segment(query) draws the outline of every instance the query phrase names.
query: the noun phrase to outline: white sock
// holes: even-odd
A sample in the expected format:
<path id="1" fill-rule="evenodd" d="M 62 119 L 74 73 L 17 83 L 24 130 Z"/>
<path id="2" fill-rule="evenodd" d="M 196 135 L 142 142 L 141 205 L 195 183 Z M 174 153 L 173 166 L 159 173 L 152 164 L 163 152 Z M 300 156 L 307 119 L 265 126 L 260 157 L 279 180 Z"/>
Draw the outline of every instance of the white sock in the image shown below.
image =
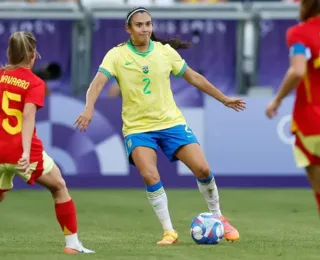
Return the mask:
<path id="1" fill-rule="evenodd" d="M 221 217 L 222 215 L 220 208 L 219 199 L 219 195 L 217 186 L 213 177 L 213 176 L 212 172 L 211 175 L 208 179 L 204 180 L 197 179 L 198 188 L 203 195 L 210 211 L 213 214 L 217 217 Z"/>
<path id="2" fill-rule="evenodd" d="M 161 181 L 156 184 L 147 187 L 147 195 L 148 199 L 154 210 L 157 215 L 158 218 L 162 225 L 164 231 L 174 230 L 172 224 L 168 208 L 168 201 L 167 196 L 163 187 Z"/>
<path id="3" fill-rule="evenodd" d="M 70 235 L 66 235 L 65 238 L 66 243 L 66 247 L 70 247 L 75 246 L 80 244 L 78 237 L 78 234 L 77 233 Z"/>

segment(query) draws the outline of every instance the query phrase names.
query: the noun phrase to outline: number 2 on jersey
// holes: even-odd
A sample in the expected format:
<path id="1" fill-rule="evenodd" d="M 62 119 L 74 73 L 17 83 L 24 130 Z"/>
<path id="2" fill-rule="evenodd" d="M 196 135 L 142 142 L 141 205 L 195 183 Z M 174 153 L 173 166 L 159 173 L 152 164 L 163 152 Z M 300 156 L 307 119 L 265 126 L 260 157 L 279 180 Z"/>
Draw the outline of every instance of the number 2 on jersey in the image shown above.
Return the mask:
<path id="1" fill-rule="evenodd" d="M 10 108 L 9 105 L 10 100 L 14 101 L 21 102 L 21 95 L 7 91 L 3 91 L 2 104 L 2 109 L 6 114 L 6 115 L 15 117 L 17 120 L 17 124 L 13 126 L 9 124 L 9 119 L 7 118 L 2 121 L 2 126 L 4 130 L 8 133 L 12 135 L 14 135 L 21 132 L 22 128 L 22 112 L 17 109 Z"/>
<path id="2" fill-rule="evenodd" d="M 150 83 L 150 79 L 148 78 L 143 78 L 143 80 L 142 80 L 145 84 L 144 88 L 143 89 L 143 93 L 147 95 L 151 94 L 152 93 L 150 89 L 149 90 Z"/>

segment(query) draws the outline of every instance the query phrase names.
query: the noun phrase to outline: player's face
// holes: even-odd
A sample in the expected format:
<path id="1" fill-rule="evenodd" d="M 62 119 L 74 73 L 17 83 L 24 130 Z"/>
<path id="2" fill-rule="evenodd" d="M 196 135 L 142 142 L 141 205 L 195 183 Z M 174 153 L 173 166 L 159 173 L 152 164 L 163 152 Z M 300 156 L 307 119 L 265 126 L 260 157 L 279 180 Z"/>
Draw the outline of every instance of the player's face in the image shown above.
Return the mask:
<path id="1" fill-rule="evenodd" d="M 131 19 L 131 26 L 126 28 L 128 32 L 131 36 L 131 38 L 134 42 L 139 43 L 144 43 L 148 42 L 151 36 L 153 27 L 152 28 L 152 23 L 151 18 L 149 14 L 145 12 L 141 13 L 135 13 Z"/>

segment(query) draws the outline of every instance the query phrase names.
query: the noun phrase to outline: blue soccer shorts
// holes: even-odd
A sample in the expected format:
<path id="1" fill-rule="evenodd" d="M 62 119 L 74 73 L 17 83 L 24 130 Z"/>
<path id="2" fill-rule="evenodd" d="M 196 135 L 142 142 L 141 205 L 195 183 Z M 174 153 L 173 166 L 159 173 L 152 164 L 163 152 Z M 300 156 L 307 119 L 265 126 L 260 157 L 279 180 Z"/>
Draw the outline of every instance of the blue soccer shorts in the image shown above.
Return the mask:
<path id="1" fill-rule="evenodd" d="M 151 148 L 157 151 L 158 147 L 160 147 L 168 159 L 173 162 L 178 160 L 175 156 L 175 152 L 181 147 L 193 143 L 199 143 L 196 137 L 190 128 L 186 125 L 178 125 L 173 127 L 161 130 L 153 131 L 142 133 L 132 134 L 125 137 L 125 143 L 126 151 L 130 164 L 135 165 L 131 157 L 131 154 L 134 148 L 142 146 Z"/>

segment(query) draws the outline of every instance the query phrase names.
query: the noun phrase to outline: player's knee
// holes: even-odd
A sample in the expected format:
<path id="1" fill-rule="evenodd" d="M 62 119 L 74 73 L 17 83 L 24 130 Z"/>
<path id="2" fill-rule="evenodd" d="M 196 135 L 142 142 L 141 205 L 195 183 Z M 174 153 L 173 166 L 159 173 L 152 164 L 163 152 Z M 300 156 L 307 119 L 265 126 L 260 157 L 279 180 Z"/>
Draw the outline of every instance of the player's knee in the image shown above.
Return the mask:
<path id="1" fill-rule="evenodd" d="M 5 192 L 0 192 L 0 204 L 5 198 Z"/>
<path id="2" fill-rule="evenodd" d="M 55 179 L 48 188 L 49 188 L 49 189 L 53 194 L 59 192 L 66 190 L 67 190 L 66 183 L 64 179 L 60 176 L 60 177 Z"/>
<path id="3" fill-rule="evenodd" d="M 62 203 L 70 200 L 71 198 L 65 181 L 62 177 L 58 179 L 57 179 L 55 183 L 50 189 L 51 192 L 55 203 Z"/>
<path id="4" fill-rule="evenodd" d="M 62 177 L 60 178 L 56 181 L 55 190 L 58 191 L 64 190 L 67 189 L 66 183 L 64 179 Z"/>
<path id="5" fill-rule="evenodd" d="M 194 171 L 194 173 L 196 176 L 196 177 L 201 179 L 205 179 L 210 177 L 210 169 L 208 164 L 204 164 L 202 165 L 198 165 Z"/>
<path id="6" fill-rule="evenodd" d="M 160 179 L 157 168 L 152 166 L 148 167 L 147 167 L 140 172 L 143 178 L 145 183 L 147 184 L 151 183 L 155 183 L 159 181 L 160 181 Z"/>

